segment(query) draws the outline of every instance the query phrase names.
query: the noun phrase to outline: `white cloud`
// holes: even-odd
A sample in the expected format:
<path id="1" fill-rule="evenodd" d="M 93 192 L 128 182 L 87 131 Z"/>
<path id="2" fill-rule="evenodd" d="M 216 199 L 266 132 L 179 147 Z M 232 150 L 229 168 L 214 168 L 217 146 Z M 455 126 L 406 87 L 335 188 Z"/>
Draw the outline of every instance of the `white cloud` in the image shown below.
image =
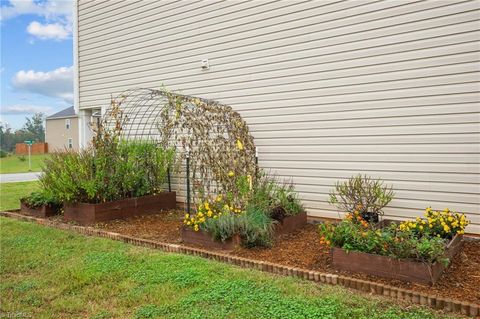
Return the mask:
<path id="1" fill-rule="evenodd" d="M 42 40 L 47 40 L 51 39 L 59 41 L 70 38 L 72 28 L 73 0 L 47 0 L 42 2 L 31 0 L 11 0 L 7 5 L 2 5 L 0 12 L 0 21 L 4 21 L 21 15 L 30 14 L 39 16 L 44 18 L 45 22 L 43 24 L 37 21 L 34 21 L 29 24 L 26 31 L 35 38 Z M 31 39 L 28 41 L 33 44 L 35 40 Z"/>
<path id="2" fill-rule="evenodd" d="M 12 80 L 12 85 L 15 89 L 39 94 L 44 96 L 64 99 L 69 104 L 73 103 L 73 67 L 62 67 L 52 71 L 44 72 L 37 72 L 33 70 L 25 71 L 22 70 L 16 73 Z"/>
<path id="3" fill-rule="evenodd" d="M 17 105 L 3 106 L 1 108 L 1 114 L 32 114 L 36 113 L 41 112 L 46 114 L 51 113 L 52 109 L 51 107 L 29 105 L 15 104 Z"/>
<path id="4" fill-rule="evenodd" d="M 3 21 L 24 14 L 34 14 L 42 16 L 48 19 L 59 19 L 59 18 L 71 20 L 73 5 L 73 0 L 49 0 L 42 2 L 31 0 L 10 0 L 9 5 L 1 7 L 0 19 Z"/>
<path id="5" fill-rule="evenodd" d="M 72 30 L 70 26 L 58 23 L 48 24 L 42 24 L 36 21 L 34 21 L 29 24 L 27 28 L 27 32 L 33 36 L 42 40 L 52 39 L 55 40 L 63 40 L 69 38 Z"/>

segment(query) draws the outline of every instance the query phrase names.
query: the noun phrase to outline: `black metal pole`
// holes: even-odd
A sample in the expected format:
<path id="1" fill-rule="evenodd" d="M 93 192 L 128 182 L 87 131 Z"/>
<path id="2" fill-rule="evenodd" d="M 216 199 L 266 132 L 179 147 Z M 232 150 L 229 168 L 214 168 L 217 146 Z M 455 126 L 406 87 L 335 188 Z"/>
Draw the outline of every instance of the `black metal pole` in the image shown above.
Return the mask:
<path id="1" fill-rule="evenodd" d="M 190 175 L 190 157 L 189 150 L 187 150 L 186 162 L 186 166 L 187 184 L 187 213 L 190 214 Z"/>
<path id="2" fill-rule="evenodd" d="M 168 167 L 167 169 L 168 185 L 168 189 L 170 193 L 171 191 L 171 178 L 170 167 Z"/>
<path id="3" fill-rule="evenodd" d="M 258 149 L 256 146 L 255 151 L 255 178 L 257 181 L 258 177 L 258 170 L 259 172 L 258 165 Z"/>

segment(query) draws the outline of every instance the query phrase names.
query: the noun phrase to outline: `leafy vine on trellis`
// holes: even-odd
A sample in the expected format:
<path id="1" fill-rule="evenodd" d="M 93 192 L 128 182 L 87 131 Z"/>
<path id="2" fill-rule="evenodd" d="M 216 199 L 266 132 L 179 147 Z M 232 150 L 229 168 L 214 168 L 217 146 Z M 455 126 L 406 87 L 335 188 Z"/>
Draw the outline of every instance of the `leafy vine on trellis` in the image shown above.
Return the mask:
<path id="1" fill-rule="evenodd" d="M 192 197 L 194 202 L 203 201 L 217 194 L 224 194 L 232 198 L 232 204 L 242 205 L 242 189 L 246 184 L 251 186 L 257 171 L 255 160 L 255 150 L 254 139 L 250 133 L 247 125 L 238 112 L 234 111 L 231 107 L 212 100 L 174 93 L 166 89 L 158 90 L 139 89 L 129 91 L 120 95 L 117 102 L 113 98 L 111 107 L 120 105 L 126 116 L 122 131 L 124 138 L 139 138 L 156 139 L 159 144 L 166 148 L 174 146 L 177 150 L 177 172 L 179 176 L 183 176 L 185 160 L 188 152 L 190 159 L 190 176 L 192 183 Z M 155 129 L 150 128 L 154 121 Z"/>
<path id="2" fill-rule="evenodd" d="M 231 107 L 212 100 L 203 99 L 196 97 L 176 94 L 164 89 L 160 93 L 167 98 L 159 124 L 159 128 L 162 138 L 162 145 L 167 147 L 174 143 L 177 147 L 181 147 L 184 152 L 179 152 L 184 160 L 188 151 L 190 156 L 191 170 L 191 177 L 193 181 L 193 198 L 203 200 L 214 194 L 224 193 L 231 197 L 234 204 L 241 206 L 242 202 L 240 184 L 244 184 L 247 179 L 251 184 L 257 170 L 255 160 L 255 149 L 254 140 L 249 131 L 247 123 L 243 120 L 239 113 L 235 111 Z"/>

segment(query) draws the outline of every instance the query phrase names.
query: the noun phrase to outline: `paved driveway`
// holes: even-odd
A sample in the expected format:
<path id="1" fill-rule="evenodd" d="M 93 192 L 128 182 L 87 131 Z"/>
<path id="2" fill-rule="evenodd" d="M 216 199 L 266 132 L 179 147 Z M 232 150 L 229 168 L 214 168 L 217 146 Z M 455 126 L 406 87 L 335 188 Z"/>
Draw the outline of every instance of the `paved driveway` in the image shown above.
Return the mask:
<path id="1" fill-rule="evenodd" d="M 41 172 L 31 172 L 27 173 L 20 173 L 4 174 L 0 174 L 0 183 L 18 182 L 29 181 L 33 181 L 38 180 L 39 176 L 40 176 Z"/>

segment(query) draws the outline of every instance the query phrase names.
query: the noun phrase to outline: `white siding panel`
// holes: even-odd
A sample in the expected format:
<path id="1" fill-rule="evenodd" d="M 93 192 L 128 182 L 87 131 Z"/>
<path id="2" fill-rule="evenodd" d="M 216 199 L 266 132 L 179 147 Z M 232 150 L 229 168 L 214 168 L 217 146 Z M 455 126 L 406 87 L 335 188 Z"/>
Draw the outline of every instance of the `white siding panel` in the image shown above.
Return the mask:
<path id="1" fill-rule="evenodd" d="M 171 1 L 103 1 L 79 0 L 79 90 L 80 108 L 98 108 L 109 104 L 110 96 L 135 87 L 159 88 L 163 84 L 170 88 L 188 94 L 217 99 L 234 107 L 246 120 L 260 150 L 260 165 L 284 178 L 292 178 L 310 215 L 334 218 L 342 215 L 327 203 L 328 193 L 336 181 L 361 172 L 380 178 L 393 185 L 397 196 L 385 212 L 390 218 L 401 219 L 420 216 L 428 205 L 438 209 L 449 208 L 467 213 L 472 222 L 469 231 L 480 234 L 480 1 L 370 1 L 278 1 L 274 0 L 236 1 L 201 1 L 197 0 Z M 184 199 L 183 178 L 174 180 L 174 187 L 180 191 L 179 200 Z M 202 72 L 199 61 L 204 58 L 210 59 L 211 69 Z"/>

